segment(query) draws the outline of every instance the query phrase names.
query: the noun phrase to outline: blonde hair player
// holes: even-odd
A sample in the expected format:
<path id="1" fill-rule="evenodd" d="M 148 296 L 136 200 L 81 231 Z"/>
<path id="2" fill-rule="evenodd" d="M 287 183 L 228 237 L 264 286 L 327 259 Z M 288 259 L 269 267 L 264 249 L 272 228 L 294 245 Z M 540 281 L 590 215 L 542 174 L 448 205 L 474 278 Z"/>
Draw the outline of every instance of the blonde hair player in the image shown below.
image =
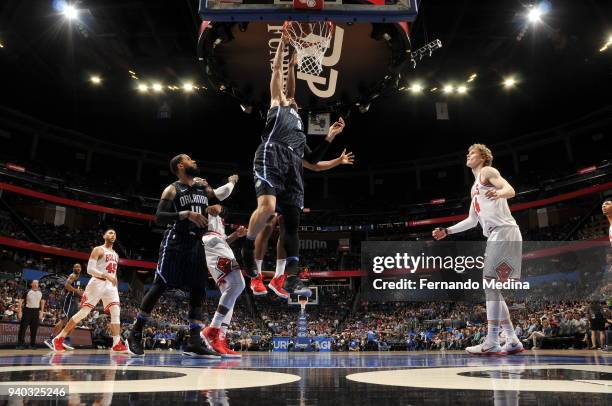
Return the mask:
<path id="1" fill-rule="evenodd" d="M 98 302 L 102 300 L 104 311 L 110 313 L 110 326 L 113 342 L 110 352 L 126 352 L 127 348 L 120 337 L 120 303 L 118 289 L 117 269 L 119 260 L 118 254 L 113 249 L 113 245 L 116 240 L 116 233 L 114 229 L 109 229 L 103 234 L 104 244 L 93 249 L 90 256 L 87 267 L 87 272 L 91 277 L 81 298 L 81 308 L 68 322 L 62 330 L 51 342 L 53 352 L 65 352 L 63 341 L 82 320 L 97 306 Z"/>
<path id="2" fill-rule="evenodd" d="M 484 279 L 494 279 L 501 282 L 520 279 L 522 251 L 522 237 L 518 226 L 510 211 L 507 200 L 515 196 L 514 188 L 500 175 L 499 171 L 491 166 L 493 156 L 490 149 L 482 144 L 473 144 L 468 150 L 466 165 L 472 170 L 475 180 L 471 190 L 471 201 L 468 218 L 448 228 L 437 228 L 431 233 L 436 240 L 442 240 L 449 235 L 459 233 L 472 228 L 480 223 L 487 240 L 483 273 Z M 466 352 L 475 355 L 505 355 L 523 352 L 523 346 L 514 331 L 507 305 L 499 289 L 485 288 L 488 331 L 485 341 L 481 344 L 466 348 Z M 499 340 L 500 328 L 506 335 L 506 343 L 501 348 Z"/>

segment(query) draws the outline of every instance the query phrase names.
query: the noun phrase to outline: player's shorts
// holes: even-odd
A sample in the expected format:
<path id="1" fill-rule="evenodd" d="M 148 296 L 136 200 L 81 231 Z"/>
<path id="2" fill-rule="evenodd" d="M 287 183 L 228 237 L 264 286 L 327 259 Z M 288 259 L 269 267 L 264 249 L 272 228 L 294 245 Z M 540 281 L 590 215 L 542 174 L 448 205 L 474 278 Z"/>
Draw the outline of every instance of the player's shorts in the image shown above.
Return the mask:
<path id="1" fill-rule="evenodd" d="M 111 306 L 115 305 L 120 306 L 119 296 L 117 287 L 112 285 L 110 281 L 92 277 L 85 289 L 83 296 L 81 297 L 80 306 L 85 307 L 95 308 L 101 299 L 104 308 L 104 312 L 108 313 Z"/>
<path id="2" fill-rule="evenodd" d="M 276 196 L 278 206 L 282 208 L 284 206 L 296 206 L 303 210 L 304 204 L 304 192 L 302 159 L 294 152 L 289 147 L 277 142 L 261 143 L 255 153 L 253 164 L 255 188 L 257 197 L 264 195 L 272 195 Z"/>
<path id="3" fill-rule="evenodd" d="M 206 254 L 206 261 L 208 270 L 215 281 L 218 285 L 225 277 L 227 275 L 232 272 L 242 272 L 231 247 L 227 243 L 224 237 L 216 233 L 210 232 L 202 238 Z"/>
<path id="4" fill-rule="evenodd" d="M 67 319 L 71 318 L 79 311 L 80 305 L 78 296 L 74 295 L 75 294 L 65 295 L 62 308 L 62 317 Z"/>
<path id="5" fill-rule="evenodd" d="M 207 278 L 205 254 L 203 245 L 199 236 L 189 233 L 178 233 L 169 228 L 164 234 L 160 248 L 156 272 L 156 278 L 160 278 L 167 286 L 174 288 L 183 289 L 189 291 L 193 288 L 200 289 L 205 289 Z"/>
<path id="6" fill-rule="evenodd" d="M 502 282 L 509 280 L 520 280 L 521 275 L 522 253 L 522 237 L 518 226 L 501 226 L 493 229 L 490 233 L 487 241 L 483 273 L 483 277 L 487 279 L 495 279 Z"/>

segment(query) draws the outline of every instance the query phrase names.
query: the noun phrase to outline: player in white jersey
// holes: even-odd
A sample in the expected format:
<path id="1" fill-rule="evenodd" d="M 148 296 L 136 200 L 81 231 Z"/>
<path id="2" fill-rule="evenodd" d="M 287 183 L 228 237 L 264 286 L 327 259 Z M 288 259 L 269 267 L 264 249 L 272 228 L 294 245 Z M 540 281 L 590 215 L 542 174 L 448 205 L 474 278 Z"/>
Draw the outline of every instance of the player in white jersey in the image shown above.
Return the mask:
<path id="1" fill-rule="evenodd" d="M 205 250 L 207 268 L 221 292 L 219 303 L 210 325 L 201 331 L 201 336 L 208 347 L 225 357 L 232 358 L 239 358 L 242 356 L 228 347 L 225 335 L 231 321 L 236 300 L 245 288 L 245 282 L 240 267 L 229 244 L 237 239 L 246 235 L 247 230 L 243 225 L 228 237 L 225 231 L 225 225 L 223 221 L 225 209 L 218 215 L 208 214 L 208 231 L 202 238 Z M 219 200 L 223 200 L 229 196 L 238 180 L 238 176 L 234 175 L 227 178 L 229 183 L 214 191 Z M 226 189 L 230 193 L 218 193 L 219 189 Z"/>
<path id="2" fill-rule="evenodd" d="M 609 200 L 604 201 L 602 205 L 602 212 L 604 216 L 608 219 L 609 223 L 609 240 L 612 247 L 612 200 L 607 199 Z"/>
<path id="3" fill-rule="evenodd" d="M 52 349 L 57 352 L 64 352 L 63 340 L 68 336 L 81 320 L 88 316 L 91 310 L 95 308 L 101 299 L 105 312 L 110 313 L 111 322 L 110 327 L 113 338 L 111 352 L 126 352 L 127 348 L 120 337 L 120 303 L 117 285 L 118 284 L 117 273 L 119 258 L 117 254 L 113 249 L 113 245 L 116 239 L 116 233 L 113 229 L 109 229 L 103 234 L 104 244 L 100 246 L 95 247 L 91 253 L 87 268 L 87 272 L 91 277 L 81 298 L 81 308 L 68 322 L 64 328 L 52 341 Z"/>
<path id="4" fill-rule="evenodd" d="M 521 279 L 522 238 L 519 228 L 511 214 L 507 201 L 515 195 L 513 187 L 500 175 L 499 171 L 491 166 L 493 156 L 489 148 L 482 144 L 473 144 L 468 151 L 466 165 L 471 168 L 475 178 L 471 191 L 471 201 L 468 218 L 448 228 L 436 228 L 431 235 L 438 241 L 450 235 L 468 230 L 480 223 L 487 240 L 483 273 L 484 279 L 494 279 L 502 282 Z M 508 308 L 500 290 L 485 288 L 488 328 L 488 333 L 484 343 L 465 349 L 468 353 L 476 355 L 502 355 L 523 352 L 523 346 L 514 331 Z M 503 347 L 500 346 L 499 337 L 500 328 L 505 332 L 507 338 Z"/>

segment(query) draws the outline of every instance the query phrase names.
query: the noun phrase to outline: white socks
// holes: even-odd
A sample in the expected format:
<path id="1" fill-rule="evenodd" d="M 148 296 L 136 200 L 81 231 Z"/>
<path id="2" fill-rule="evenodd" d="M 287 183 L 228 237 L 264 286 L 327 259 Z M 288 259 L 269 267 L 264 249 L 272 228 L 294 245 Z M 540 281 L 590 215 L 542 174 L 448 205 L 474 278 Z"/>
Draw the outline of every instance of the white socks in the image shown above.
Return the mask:
<path id="1" fill-rule="evenodd" d="M 284 274 L 286 262 L 286 259 L 280 259 L 282 260 L 277 260 L 276 263 L 275 278 L 278 278 Z"/>

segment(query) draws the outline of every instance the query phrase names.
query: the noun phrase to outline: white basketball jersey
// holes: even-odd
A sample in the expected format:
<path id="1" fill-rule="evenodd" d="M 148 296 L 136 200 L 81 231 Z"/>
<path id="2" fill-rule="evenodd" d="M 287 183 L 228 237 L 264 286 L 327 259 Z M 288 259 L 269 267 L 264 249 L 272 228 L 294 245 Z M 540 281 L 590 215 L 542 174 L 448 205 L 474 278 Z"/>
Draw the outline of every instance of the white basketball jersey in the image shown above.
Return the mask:
<path id="1" fill-rule="evenodd" d="M 226 237 L 225 230 L 225 225 L 221 216 L 214 216 L 210 214 L 208 216 L 208 231 L 211 231 L 220 234 L 225 237 Z"/>
<path id="2" fill-rule="evenodd" d="M 96 268 L 98 272 L 111 274 L 116 275 L 118 264 L 119 259 L 118 255 L 115 251 L 111 249 L 107 249 L 106 247 L 102 246 L 104 253 L 97 261 Z"/>
<path id="3" fill-rule="evenodd" d="M 506 226 L 518 226 L 511 213 L 506 198 L 490 199 L 485 196 L 485 192 L 496 188 L 491 184 L 481 184 L 479 175 L 473 185 L 471 190 L 472 202 L 473 207 L 483 231 L 484 236 L 488 237 L 490 233 L 495 227 Z"/>

